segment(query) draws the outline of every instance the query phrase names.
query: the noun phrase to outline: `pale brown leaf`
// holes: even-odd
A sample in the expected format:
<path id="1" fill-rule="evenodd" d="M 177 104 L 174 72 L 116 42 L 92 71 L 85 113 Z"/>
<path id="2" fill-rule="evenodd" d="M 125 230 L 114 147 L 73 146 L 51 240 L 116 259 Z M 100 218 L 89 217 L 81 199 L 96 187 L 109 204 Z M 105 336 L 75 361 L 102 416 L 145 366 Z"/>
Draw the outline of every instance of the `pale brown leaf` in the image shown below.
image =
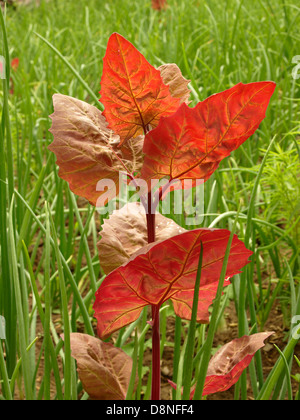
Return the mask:
<path id="1" fill-rule="evenodd" d="M 76 194 L 87 199 L 91 204 L 96 205 L 97 201 L 104 191 L 97 191 L 97 185 L 100 180 L 104 179 L 113 180 L 115 187 L 107 193 L 108 201 L 114 198 L 119 193 L 119 171 L 128 173 L 139 172 L 143 162 L 143 156 L 142 149 L 144 140 L 142 136 L 128 142 L 121 150 L 118 146 L 120 138 L 107 128 L 107 123 L 101 112 L 97 108 L 77 99 L 56 93 L 53 97 L 54 112 L 51 116 L 52 124 L 50 131 L 53 135 L 54 139 L 48 149 L 56 154 L 59 171 L 59 176 L 68 182 L 71 190 Z"/>
<path id="2" fill-rule="evenodd" d="M 177 65 L 173 63 L 161 65 L 158 69 L 160 71 L 164 84 L 168 85 L 170 92 L 173 97 L 181 99 L 181 103 L 185 102 L 185 103 L 189 104 L 190 90 L 188 87 L 190 80 L 185 79 L 182 75 L 181 71 Z"/>
<path id="3" fill-rule="evenodd" d="M 85 390 L 93 400 L 124 400 L 126 396 L 130 380 L 132 368 L 132 359 L 122 350 L 113 346 L 112 344 L 104 342 L 97 338 L 86 334 L 76 333 L 71 333 L 71 347 L 72 355 L 76 360 L 79 377 Z"/>
<path id="4" fill-rule="evenodd" d="M 148 249 L 143 247 L 147 246 L 147 228 L 145 211 L 140 203 L 130 203 L 119 210 L 115 210 L 108 220 L 104 220 L 103 228 L 101 232 L 101 239 L 98 243 L 99 256 L 101 266 L 105 274 L 109 273 L 120 266 L 129 261 L 130 257 L 137 256 L 140 251 L 144 254 Z M 160 241 L 171 237 L 185 231 L 185 230 L 171 220 L 158 213 L 155 215 L 156 223 L 156 241 Z"/>

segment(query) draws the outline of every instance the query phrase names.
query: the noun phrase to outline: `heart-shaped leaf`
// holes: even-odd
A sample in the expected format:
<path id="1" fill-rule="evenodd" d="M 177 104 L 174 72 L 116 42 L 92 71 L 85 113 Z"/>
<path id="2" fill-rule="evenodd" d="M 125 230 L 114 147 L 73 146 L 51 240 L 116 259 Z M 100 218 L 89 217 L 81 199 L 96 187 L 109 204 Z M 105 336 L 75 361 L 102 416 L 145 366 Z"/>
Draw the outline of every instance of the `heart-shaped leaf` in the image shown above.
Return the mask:
<path id="1" fill-rule="evenodd" d="M 120 138 L 107 128 L 107 123 L 101 112 L 96 108 L 80 100 L 56 93 L 53 97 L 54 112 L 51 116 L 52 120 L 52 126 L 50 130 L 54 136 L 54 140 L 48 148 L 56 154 L 59 170 L 59 176 L 68 182 L 71 190 L 76 194 L 85 198 L 95 206 L 101 195 L 105 192 L 108 201 L 118 195 L 120 183 L 119 171 L 129 173 L 140 172 L 143 161 L 143 137 L 130 141 L 120 150 L 118 146 Z M 112 186 L 107 192 L 104 188 L 99 189 L 96 184 L 103 179 L 113 181 Z"/>
<path id="2" fill-rule="evenodd" d="M 170 298 L 174 303 L 174 307 L 180 316 L 190 319 L 191 315 L 191 295 L 194 289 L 199 259 L 201 241 L 203 245 L 203 258 L 199 296 L 200 296 L 197 317 L 197 322 L 208 322 L 209 318 L 208 307 L 215 295 L 216 286 L 219 280 L 226 249 L 230 234 L 228 230 L 197 229 L 180 234 L 156 244 L 147 252 L 138 256 L 124 265 L 111 272 L 104 280 L 96 293 L 96 299 L 93 307 L 98 323 L 98 333 L 101 338 L 105 338 L 118 329 L 129 324 L 138 318 L 143 308 L 148 305 L 159 307 Z M 248 250 L 240 240 L 234 235 L 231 247 L 226 273 L 227 278 L 239 273 L 241 268 L 248 263 L 248 259 L 252 252 Z"/>
<path id="3" fill-rule="evenodd" d="M 166 177 L 170 180 L 197 179 L 207 180 L 217 168 L 220 162 L 254 133 L 263 119 L 271 96 L 275 88 L 275 82 L 258 82 L 245 84 L 240 83 L 232 88 L 220 93 L 211 96 L 204 101 L 197 104 L 194 108 L 189 108 L 184 102 L 173 115 L 161 119 L 157 127 L 148 133 L 145 138 L 144 147 L 145 158 L 141 176 L 144 180 L 159 179 Z"/>
<path id="4" fill-rule="evenodd" d="M 263 343 L 268 337 L 275 333 L 273 332 L 263 332 L 235 339 L 221 347 L 211 359 L 209 363 L 202 395 L 204 396 L 210 394 L 227 390 L 238 381 L 244 369 L 248 367 L 255 353 L 266 344 Z M 196 385 L 194 385 L 191 391 L 190 398 L 191 400 L 195 394 Z M 169 382 L 175 390 L 177 385 L 170 381 Z"/>
<path id="5" fill-rule="evenodd" d="M 71 347 L 72 355 L 76 360 L 78 373 L 84 389 L 89 395 L 91 399 L 98 400 L 124 400 L 126 396 L 130 380 L 132 368 L 132 359 L 122 350 L 113 346 L 112 344 L 103 342 L 97 338 L 86 334 L 76 333 L 71 333 Z"/>
<path id="6" fill-rule="evenodd" d="M 126 205 L 119 210 L 115 210 L 109 219 L 104 220 L 101 232 L 101 239 L 98 243 L 99 256 L 100 260 L 100 264 L 105 274 L 108 274 L 115 269 L 124 264 L 138 251 L 147 245 L 147 228 L 145 211 L 143 206 L 135 202 Z M 159 241 L 169 238 L 186 230 L 178 225 L 172 220 L 165 217 L 159 213 L 155 214 L 156 232 L 156 240 Z"/>
<path id="7" fill-rule="evenodd" d="M 164 84 L 159 70 L 155 69 L 135 47 L 121 35 L 114 33 L 109 39 L 105 56 L 103 60 L 103 72 L 101 80 L 101 101 L 105 107 L 104 114 L 112 130 L 119 135 L 121 139 L 120 146 L 126 141 L 139 135 L 145 134 L 151 128 L 156 127 L 161 116 L 166 116 L 170 115 L 176 111 L 180 104 L 180 99 L 172 97 L 170 93 L 169 87 Z"/>

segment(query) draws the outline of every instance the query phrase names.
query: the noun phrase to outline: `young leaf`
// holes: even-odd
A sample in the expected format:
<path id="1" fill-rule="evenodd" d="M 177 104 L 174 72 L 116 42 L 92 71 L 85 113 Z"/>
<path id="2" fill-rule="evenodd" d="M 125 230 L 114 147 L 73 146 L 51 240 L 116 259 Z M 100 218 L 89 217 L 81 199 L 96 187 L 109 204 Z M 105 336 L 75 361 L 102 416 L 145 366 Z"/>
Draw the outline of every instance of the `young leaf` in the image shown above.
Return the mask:
<path id="1" fill-rule="evenodd" d="M 180 104 L 180 99 L 172 97 L 169 90 L 169 87 L 164 84 L 159 70 L 155 69 L 133 45 L 119 34 L 113 33 L 109 39 L 105 56 L 103 60 L 103 72 L 101 82 L 101 101 L 105 108 L 103 115 L 106 117 L 110 128 L 119 135 L 121 139 L 120 146 L 126 141 L 146 133 L 150 127 L 156 127 L 161 116 L 166 116 L 170 115 L 176 111 Z"/>
<path id="2" fill-rule="evenodd" d="M 180 316 L 190 319 L 192 304 L 192 297 L 197 272 L 200 250 L 200 241 L 203 245 L 203 257 L 197 317 L 197 322 L 208 322 L 209 318 L 208 307 L 212 302 L 220 274 L 230 232 L 224 229 L 217 230 L 203 229 L 189 231 L 153 245 L 146 253 L 138 256 L 109 274 L 104 280 L 96 293 L 96 299 L 93 307 L 98 323 L 98 334 L 103 339 L 109 336 L 113 332 L 137 319 L 144 307 L 150 305 L 159 307 L 170 298 L 173 302 L 175 308 Z M 252 252 L 245 248 L 244 244 L 234 235 L 227 267 L 226 276 L 230 277 L 240 272 L 241 268 L 248 263 L 248 259 Z"/>
<path id="3" fill-rule="evenodd" d="M 138 203 L 130 203 L 119 210 L 115 210 L 109 219 L 104 220 L 101 232 L 101 239 L 98 243 L 99 256 L 100 260 L 100 264 L 105 274 L 108 274 L 115 269 L 124 264 L 138 251 L 147 245 L 147 232 L 146 215 L 143 207 Z M 173 221 L 165 217 L 159 213 L 155 214 L 156 230 L 156 237 L 157 241 L 163 240 L 185 231 L 186 230 L 182 228 Z"/>
<path id="4" fill-rule="evenodd" d="M 85 390 L 93 400 L 125 400 L 126 395 L 130 380 L 132 367 L 132 359 L 122 350 L 113 346 L 112 344 L 103 342 L 99 339 L 86 334 L 76 333 L 71 333 L 71 345 L 72 355 L 76 360 L 79 377 Z"/>
<path id="5" fill-rule="evenodd" d="M 255 353 L 264 346 L 264 341 L 275 332 L 263 332 L 235 339 L 221 347 L 210 360 L 205 381 L 203 392 L 203 396 L 214 393 L 228 390 L 233 385 L 237 382 L 244 369 L 248 367 Z M 194 386 L 190 394 L 190 399 L 193 398 L 196 386 Z M 176 389 L 176 385 L 171 381 L 169 381 L 172 387 Z"/>
<path id="6" fill-rule="evenodd" d="M 120 151 L 118 147 L 119 137 L 107 128 L 107 123 L 101 112 L 96 108 L 80 100 L 56 93 L 53 97 L 54 112 L 51 116 L 52 120 L 52 126 L 50 130 L 54 136 L 54 140 L 48 148 L 56 154 L 59 169 L 59 176 L 68 182 L 71 190 L 76 194 L 87 199 L 91 204 L 96 205 L 98 198 L 104 193 L 103 189 L 97 192 L 97 182 L 103 179 L 113 180 L 116 187 L 107 193 L 108 201 L 118 195 L 119 183 L 119 171 L 128 173 L 139 172 L 143 161 L 143 155 L 142 151 L 143 143 L 143 137 L 128 142 Z"/>
<path id="7" fill-rule="evenodd" d="M 143 149 L 145 156 L 141 176 L 144 180 L 159 179 L 166 177 L 170 180 L 197 179 L 207 180 L 218 167 L 220 162 L 254 133 L 263 119 L 271 96 L 275 88 L 275 82 L 258 82 L 245 84 L 240 83 L 228 90 L 211 96 L 202 102 L 198 103 L 194 108 L 189 108 L 184 102 L 173 115 L 161 119 L 158 126 L 146 135 Z"/>

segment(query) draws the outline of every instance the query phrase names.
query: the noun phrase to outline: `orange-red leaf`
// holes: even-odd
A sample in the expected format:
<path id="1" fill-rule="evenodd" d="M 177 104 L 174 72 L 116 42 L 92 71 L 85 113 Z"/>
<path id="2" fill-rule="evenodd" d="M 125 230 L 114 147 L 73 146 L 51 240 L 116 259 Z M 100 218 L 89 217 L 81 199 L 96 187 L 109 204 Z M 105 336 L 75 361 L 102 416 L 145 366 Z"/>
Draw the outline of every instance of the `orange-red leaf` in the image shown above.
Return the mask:
<path id="1" fill-rule="evenodd" d="M 207 180 L 217 168 L 220 162 L 254 133 L 263 119 L 271 96 L 275 88 L 275 82 L 259 82 L 255 83 L 245 84 L 240 83 L 232 88 L 220 93 L 211 96 L 202 102 L 198 103 L 193 109 L 183 103 L 175 114 L 161 119 L 157 128 L 149 132 L 145 137 L 144 148 L 145 157 L 141 177 L 146 180 L 159 179 L 166 177 L 170 179 L 202 179 Z"/>
<path id="2" fill-rule="evenodd" d="M 143 143 L 143 137 L 128 142 L 120 151 L 118 147 L 120 138 L 107 128 L 107 123 L 101 112 L 96 108 L 80 100 L 56 93 L 53 97 L 54 112 L 51 116 L 52 120 L 52 125 L 51 129 L 54 139 L 49 149 L 56 154 L 59 171 L 59 176 L 68 182 L 71 190 L 76 194 L 87 199 L 94 205 L 103 193 L 108 197 L 108 201 L 116 196 L 119 190 L 119 171 L 130 173 L 141 170 L 143 159 L 142 151 Z M 112 180 L 114 187 L 109 192 L 97 188 L 97 184 L 101 179 Z"/>
<path id="3" fill-rule="evenodd" d="M 117 33 L 113 33 L 109 39 L 105 56 L 103 60 L 103 72 L 101 82 L 101 101 L 105 107 L 104 114 L 112 130 L 119 135 L 121 139 L 120 146 L 126 141 L 139 135 L 144 134 L 151 128 L 156 127 L 161 116 L 166 116 L 170 115 L 176 111 L 180 104 L 180 99 L 172 97 L 168 87 L 163 83 L 161 75 L 130 42 Z"/>
<path id="4" fill-rule="evenodd" d="M 11 67 L 13 71 L 17 71 L 17 70 L 19 66 L 19 58 L 17 57 L 11 60 Z"/>
<path id="5" fill-rule="evenodd" d="M 148 305 L 159 306 L 169 299 L 173 300 L 175 311 L 178 307 L 178 314 L 188 319 L 191 317 L 191 301 L 190 297 L 193 292 L 199 260 L 201 241 L 203 245 L 203 261 L 201 275 L 198 311 L 197 318 L 198 322 L 208 322 L 209 316 L 208 307 L 215 295 L 214 291 L 219 280 L 226 248 L 230 234 L 228 230 L 197 229 L 178 235 L 154 245 L 144 254 L 139 255 L 128 263 L 116 269 L 107 276 L 96 293 L 96 299 L 93 307 L 98 321 L 98 333 L 101 338 L 106 338 L 113 332 L 137 319 L 143 308 Z M 234 235 L 227 267 L 226 276 L 230 277 L 239 272 L 242 267 L 248 263 L 248 259 L 252 252 L 245 248 L 244 244 Z"/>
<path id="6" fill-rule="evenodd" d="M 103 342 L 99 339 L 86 334 L 76 333 L 71 333 L 70 337 L 71 341 L 71 346 L 72 356 L 77 360 L 77 368 L 79 376 L 85 390 L 93 400 L 124 400 L 126 396 L 130 380 L 132 367 L 132 359 L 122 350 L 113 346 L 112 344 Z"/>

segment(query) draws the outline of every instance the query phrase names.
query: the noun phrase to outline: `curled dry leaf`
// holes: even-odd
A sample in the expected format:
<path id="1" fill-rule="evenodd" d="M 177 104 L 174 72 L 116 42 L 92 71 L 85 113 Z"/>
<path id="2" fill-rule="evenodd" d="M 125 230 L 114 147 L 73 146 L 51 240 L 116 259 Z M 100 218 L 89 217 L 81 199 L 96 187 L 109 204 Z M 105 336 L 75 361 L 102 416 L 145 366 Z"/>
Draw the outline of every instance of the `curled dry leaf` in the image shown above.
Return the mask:
<path id="1" fill-rule="evenodd" d="M 100 260 L 100 264 L 105 274 L 108 274 L 115 269 L 128 262 L 129 259 L 147 245 L 147 228 L 145 211 L 143 206 L 134 202 L 126 205 L 119 210 L 115 210 L 109 218 L 105 220 L 101 232 L 101 239 L 98 243 L 99 256 Z M 155 214 L 156 228 L 156 239 L 159 241 L 169 238 L 185 231 L 186 230 L 182 228 L 173 221 L 165 217 L 159 213 Z"/>
<path id="2" fill-rule="evenodd" d="M 144 139 L 140 137 L 129 142 L 120 150 L 118 146 L 120 138 L 107 128 L 107 123 L 101 112 L 97 108 L 77 99 L 56 93 L 53 97 L 54 112 L 51 116 L 52 120 L 52 126 L 50 130 L 53 135 L 54 139 L 49 149 L 56 154 L 60 177 L 68 182 L 71 190 L 76 194 L 87 199 L 91 204 L 96 205 L 98 199 L 105 193 L 108 201 L 115 197 L 118 193 L 120 185 L 119 176 L 119 171 L 128 173 L 139 172 L 142 166 L 143 160 L 142 148 Z M 113 187 L 106 192 L 103 187 L 97 189 L 97 183 L 103 179 L 113 180 Z"/>
<path id="3" fill-rule="evenodd" d="M 156 127 L 161 117 L 170 115 L 176 111 L 180 104 L 180 99 L 173 97 L 170 92 L 169 87 L 164 84 L 159 70 L 155 69 L 133 45 L 119 34 L 115 33 L 110 36 L 108 43 L 105 56 L 103 60 L 103 72 L 101 80 L 101 101 L 105 108 L 103 115 L 105 116 L 111 129 L 119 135 L 121 139 L 120 146 L 125 142 L 139 135 L 143 135 L 151 128 Z"/>
<path id="4" fill-rule="evenodd" d="M 210 360 L 203 390 L 203 396 L 214 393 L 228 390 L 233 385 L 237 382 L 244 369 L 248 367 L 255 353 L 266 344 L 263 342 L 275 332 L 263 332 L 235 339 L 221 347 Z M 196 384 L 191 391 L 190 398 L 191 400 L 194 396 Z M 170 381 L 169 382 L 175 390 L 177 385 Z"/>
<path id="5" fill-rule="evenodd" d="M 224 229 L 196 229 L 172 237 L 156 244 L 147 252 L 138 256 L 109 274 L 104 280 L 96 293 L 96 299 L 93 307 L 98 323 L 97 327 L 99 336 L 104 339 L 112 333 L 136 320 L 145 306 L 150 305 L 160 307 L 168 298 L 172 300 L 176 314 L 185 319 L 191 319 L 192 303 L 200 252 L 200 244 L 203 243 L 203 261 L 202 266 L 197 317 L 198 322 L 207 323 L 209 319 L 208 308 L 211 304 L 218 284 L 230 232 Z M 241 268 L 248 263 L 248 259 L 252 252 L 248 250 L 235 234 L 231 246 L 226 273 L 226 277 L 231 277 L 235 274 L 239 273 Z"/>
<path id="6" fill-rule="evenodd" d="M 103 342 L 99 339 L 86 334 L 75 333 L 71 333 L 71 347 L 72 355 L 76 360 L 78 373 L 84 389 L 89 395 L 91 399 L 98 400 L 124 400 L 126 396 L 130 380 L 132 368 L 132 359 L 122 350 L 113 346 L 112 344 Z"/>
<path id="7" fill-rule="evenodd" d="M 160 179 L 166 177 L 170 180 L 197 179 L 207 180 L 218 167 L 221 161 L 236 149 L 254 133 L 265 116 L 266 110 L 276 85 L 272 82 L 259 82 L 255 83 L 245 84 L 240 83 L 228 90 L 211 96 L 202 102 L 198 103 L 194 108 L 189 108 L 184 102 L 173 115 L 161 119 L 157 127 L 145 135 L 144 149 L 145 157 L 141 177 L 148 182 L 152 179 Z"/>

